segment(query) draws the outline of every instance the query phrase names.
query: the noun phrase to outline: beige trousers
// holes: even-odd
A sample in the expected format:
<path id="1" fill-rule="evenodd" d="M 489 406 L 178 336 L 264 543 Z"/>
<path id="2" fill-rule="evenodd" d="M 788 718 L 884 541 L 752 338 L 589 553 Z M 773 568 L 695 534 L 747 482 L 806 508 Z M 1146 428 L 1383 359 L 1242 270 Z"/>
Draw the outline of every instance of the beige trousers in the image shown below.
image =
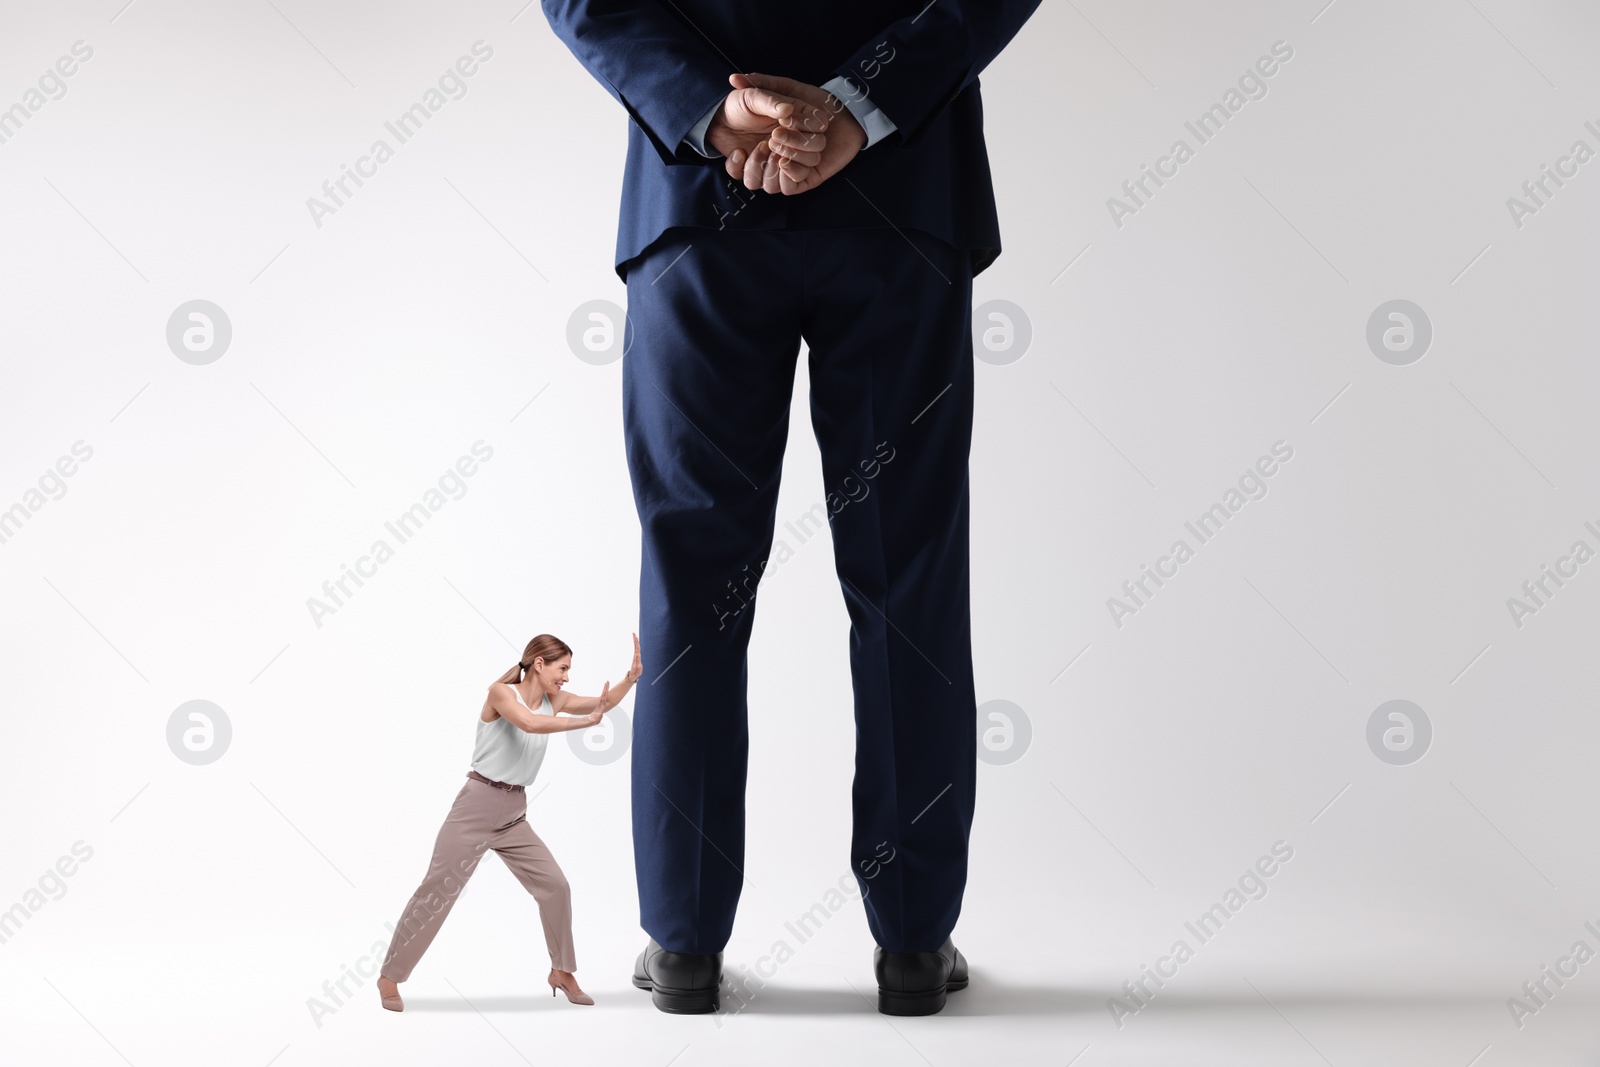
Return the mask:
<path id="1" fill-rule="evenodd" d="M 526 820 L 526 793 L 522 790 L 506 790 L 469 778 L 459 793 L 437 837 L 427 874 L 412 896 L 393 935 L 380 974 L 397 983 L 405 981 L 437 933 L 487 848 L 495 851 L 537 902 L 552 968 L 571 972 L 576 970 L 571 923 L 571 896 L 568 881 L 551 853 Z"/>

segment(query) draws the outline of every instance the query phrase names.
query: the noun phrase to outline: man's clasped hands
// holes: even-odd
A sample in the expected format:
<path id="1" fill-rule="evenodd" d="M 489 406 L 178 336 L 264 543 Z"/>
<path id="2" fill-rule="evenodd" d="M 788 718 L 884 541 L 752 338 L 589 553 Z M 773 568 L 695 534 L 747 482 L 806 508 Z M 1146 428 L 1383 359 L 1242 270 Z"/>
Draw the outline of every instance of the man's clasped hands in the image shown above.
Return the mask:
<path id="1" fill-rule="evenodd" d="M 722 153 L 727 175 L 742 182 L 747 189 L 793 195 L 814 189 L 844 168 L 864 146 L 867 134 L 838 97 L 822 88 L 788 78 L 752 73 L 733 73 L 728 79 L 734 87 L 706 129 L 706 144 Z"/>

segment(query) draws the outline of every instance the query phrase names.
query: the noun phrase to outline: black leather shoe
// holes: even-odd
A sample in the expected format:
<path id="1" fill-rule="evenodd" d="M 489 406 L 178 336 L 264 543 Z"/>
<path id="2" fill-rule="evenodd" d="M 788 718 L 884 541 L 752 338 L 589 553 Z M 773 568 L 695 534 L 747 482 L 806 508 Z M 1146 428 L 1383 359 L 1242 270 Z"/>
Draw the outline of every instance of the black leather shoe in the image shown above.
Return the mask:
<path id="1" fill-rule="evenodd" d="M 967 962 L 949 937 L 935 952 L 888 952 L 878 945 L 874 954 L 874 966 L 879 992 L 878 1011 L 890 1015 L 928 1015 L 941 1011 L 945 1005 L 946 993 L 966 988 L 969 981 Z"/>
<path id="2" fill-rule="evenodd" d="M 651 991 L 654 1005 L 661 1011 L 676 1014 L 697 1014 L 714 1012 L 718 1006 L 718 994 L 722 970 L 722 953 L 704 954 L 679 953 L 665 950 L 652 937 L 637 959 L 632 981 L 637 988 Z"/>

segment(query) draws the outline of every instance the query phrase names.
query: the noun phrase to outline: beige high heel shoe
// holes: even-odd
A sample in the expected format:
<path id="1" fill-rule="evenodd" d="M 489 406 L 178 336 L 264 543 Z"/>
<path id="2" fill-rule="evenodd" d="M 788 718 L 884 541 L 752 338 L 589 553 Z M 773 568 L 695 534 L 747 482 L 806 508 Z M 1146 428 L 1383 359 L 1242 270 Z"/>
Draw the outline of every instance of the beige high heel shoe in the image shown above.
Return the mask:
<path id="1" fill-rule="evenodd" d="M 404 1010 L 403 1000 L 398 992 L 391 994 L 383 994 L 381 984 L 379 986 L 382 1007 L 388 1010 L 399 1012 Z"/>
<path id="2" fill-rule="evenodd" d="M 558 986 L 566 996 L 570 1003 L 584 1005 L 594 1005 L 594 1000 L 580 989 L 575 992 L 562 983 Z M 547 976 L 547 983 L 552 987 L 552 997 L 554 997 L 558 984 L 554 977 L 556 971 L 552 970 L 551 974 Z"/>

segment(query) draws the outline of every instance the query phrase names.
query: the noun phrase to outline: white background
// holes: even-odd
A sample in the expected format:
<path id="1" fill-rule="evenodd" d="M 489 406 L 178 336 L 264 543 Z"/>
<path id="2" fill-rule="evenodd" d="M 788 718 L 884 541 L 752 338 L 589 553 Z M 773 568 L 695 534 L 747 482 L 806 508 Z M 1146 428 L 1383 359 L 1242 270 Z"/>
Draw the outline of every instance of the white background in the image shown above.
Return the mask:
<path id="1" fill-rule="evenodd" d="M 980 363 L 971 477 L 974 627 L 978 701 L 1012 700 L 1032 723 L 1031 747 L 1010 765 L 981 765 L 970 879 L 957 937 L 973 981 L 935 1018 L 889 1020 L 874 1011 L 870 937 L 858 903 L 839 911 L 737 1016 L 666 1017 L 627 982 L 639 947 L 626 759 L 595 767 L 554 741 L 528 814 L 574 884 L 579 975 L 595 1007 L 550 1000 L 535 906 L 498 861 L 486 861 L 405 990 L 407 1013 L 383 1013 L 367 980 L 318 1025 L 307 1002 L 388 937 L 465 770 L 483 689 L 543 630 L 573 645 L 575 692 L 623 674 L 637 622 L 638 533 L 622 446 L 619 362 L 594 367 L 566 348 L 567 317 L 586 300 L 626 301 L 612 265 L 626 114 L 565 50 L 535 5 L 116 1 L 5 7 L 0 108 L 82 39 L 95 53 L 0 151 L 1 508 L 17 503 L 79 439 L 94 453 L 0 550 L 5 659 L 0 910 L 20 902 L 77 840 L 94 853 L 0 950 L 0 1060 L 100 1064 L 543 1062 L 730 1063 L 762 1058 L 892 1064 L 1591 1064 L 1600 966 L 1592 963 L 1519 1029 L 1505 1003 L 1600 921 L 1600 871 L 1593 848 L 1595 562 L 1518 628 L 1505 602 L 1600 520 L 1595 403 L 1597 160 L 1517 227 L 1505 202 L 1600 122 L 1599 11 L 1577 2 L 1046 3 L 982 80 L 1005 251 L 974 291 L 1024 308 L 1034 339 L 1016 363 Z M 751 648 L 748 878 L 726 966 L 753 965 L 847 871 L 852 729 L 846 616 L 824 536 L 768 573 Z M 1295 456 L 1138 614 L 1116 627 L 1105 604 L 1279 439 Z M 1105 203 L 1280 39 L 1294 58 L 1134 216 L 1115 226 Z M 334 215 L 314 225 L 306 202 L 480 38 L 494 57 Z M 1279 839 L 1294 859 L 1121 1028 L 1106 1005 Z M 480 438 L 495 451 L 455 498 L 319 628 L 305 606 Z M 1367 717 L 1396 697 L 1423 707 L 1435 733 L 1424 759 L 1393 767 L 1367 748 Z M 1421 305 L 1435 333 L 1422 360 L 1394 367 L 1367 348 L 1367 316 L 1396 297 Z M 192 367 L 166 347 L 167 317 L 192 298 L 217 302 L 234 327 L 222 359 Z M 234 737 L 218 762 L 190 767 L 167 748 L 167 719 L 193 698 L 224 708 Z M 801 357 L 779 523 L 823 498 Z"/>

